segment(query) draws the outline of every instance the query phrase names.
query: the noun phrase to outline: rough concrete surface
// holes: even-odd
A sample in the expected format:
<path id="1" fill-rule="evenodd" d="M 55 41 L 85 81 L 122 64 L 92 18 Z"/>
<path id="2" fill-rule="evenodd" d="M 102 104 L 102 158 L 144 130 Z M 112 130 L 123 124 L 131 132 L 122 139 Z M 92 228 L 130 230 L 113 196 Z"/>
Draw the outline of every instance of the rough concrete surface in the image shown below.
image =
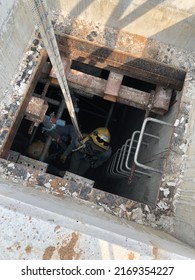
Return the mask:
<path id="1" fill-rule="evenodd" d="M 11 0 L 7 1 L 1 1 L 0 4 L 0 62 L 0 94 L 1 100 L 8 96 L 11 90 L 10 86 L 10 82 L 15 82 L 16 75 L 15 77 L 16 72 L 19 68 L 24 53 L 28 45 L 34 30 L 34 25 L 32 17 L 30 12 L 26 8 L 25 0 L 18 0 L 14 1 Z"/>
<path id="2" fill-rule="evenodd" d="M 186 51 L 183 51 L 174 47 L 161 44 L 151 40 L 148 42 L 154 51 L 156 60 L 166 63 L 170 63 L 174 66 L 188 69 L 188 79 L 184 86 L 185 95 L 184 95 L 181 103 L 181 111 L 177 118 L 178 122 L 182 124 L 183 129 L 182 134 L 179 135 L 180 139 L 178 141 L 178 134 L 176 129 L 173 139 L 173 151 L 170 155 L 170 162 L 173 161 L 171 169 L 175 172 L 164 176 L 162 186 L 161 185 L 159 200 L 155 208 L 150 207 L 125 199 L 120 198 L 116 199 L 117 198 L 109 199 L 114 196 L 110 194 L 105 194 L 97 190 L 93 190 L 93 197 L 95 197 L 95 202 L 109 212 L 119 216 L 126 217 L 131 220 L 133 220 L 141 224 L 149 225 L 175 234 L 174 231 L 174 218 L 175 208 L 178 204 L 178 196 L 181 192 L 178 192 L 179 186 L 183 181 L 183 168 L 186 158 L 183 154 L 189 144 L 190 138 L 186 139 L 186 133 L 188 126 L 190 115 L 190 107 L 193 112 L 192 103 L 190 106 L 191 88 L 191 83 L 193 83 L 193 76 L 194 67 L 193 63 L 194 59 L 194 53 Z M 22 69 L 18 77 L 18 81 L 14 87 L 21 90 L 21 99 L 22 101 L 23 88 L 28 79 L 24 80 L 28 75 L 28 65 L 27 61 L 32 63 L 32 59 L 28 59 L 30 55 L 34 54 L 33 49 L 36 55 L 38 46 L 38 54 L 41 47 L 40 48 L 39 43 L 36 47 L 32 46 L 33 50 L 30 50 L 25 56 L 24 61 L 25 68 Z M 0 170 L 11 179 L 13 173 L 16 179 L 18 174 L 14 174 L 15 170 L 10 171 L 10 167 L 4 164 L 4 168 Z M 87 193 L 92 191 L 88 190 L 84 187 L 81 198 L 88 199 L 89 197 Z M 6 124 L 2 124 L 2 129 L 1 138 L 5 140 L 6 130 Z M 11 110 L 6 110 L 7 108 L 5 104 L 1 104 L 2 108 L 1 112 L 5 113 Z M 12 98 L 10 95 L 10 105 L 14 106 L 15 102 L 11 102 Z M 182 152 L 180 153 L 174 153 L 175 148 Z M 57 187 L 57 193 L 62 191 L 58 185 Z M 100 39 L 97 35 L 97 41 L 102 39 L 100 31 Z M 116 201 L 121 201 L 117 207 L 116 205 Z M 72 31 L 79 33 L 77 28 Z M 14 98 L 20 98 L 16 93 Z M 15 108 L 14 115 L 17 112 L 17 108 Z M 1 118 L 4 119 L 7 123 L 8 118 Z M 60 25 L 56 25 L 59 31 Z M 22 178 L 25 179 L 27 172 Z M 61 29 L 63 29 L 63 24 L 61 23 Z M 21 170 L 24 168 L 20 167 L 18 168 Z M 73 196 L 77 195 L 75 191 Z M 101 197 L 105 197 L 102 201 Z M 180 161 L 179 165 L 176 164 Z M 186 110 L 182 109 L 182 108 L 186 108 Z M 78 21 L 76 24 L 79 25 Z M 68 24 L 66 24 L 67 29 Z M 100 198 L 98 202 L 98 197 Z"/>
<path id="3" fill-rule="evenodd" d="M 107 214 L 99 210 L 91 204 L 87 202 L 80 202 L 73 199 L 64 198 L 64 199 L 54 197 L 42 191 L 15 185 L 10 186 L 5 182 L 1 182 L 0 195 L 1 203 L 0 207 L 1 211 L 1 221 L 0 228 L 1 232 L 0 241 L 0 259 L 11 259 L 30 260 L 35 259 L 52 260 L 102 260 L 106 259 L 117 260 L 156 260 L 163 259 L 186 260 L 195 258 L 195 251 L 176 239 L 160 232 L 136 224 Z"/>
<path id="4" fill-rule="evenodd" d="M 179 47 L 186 48 L 193 51 L 194 49 L 194 41 L 195 35 L 194 31 L 195 19 L 195 3 L 191 0 L 186 1 L 170 0 L 121 0 L 111 0 L 107 1 L 101 0 L 97 1 L 89 0 L 79 1 L 77 0 L 66 2 L 59 0 L 54 2 L 50 1 L 48 2 L 51 10 L 60 12 L 64 18 L 68 16 L 85 20 L 86 19 L 92 22 L 100 23 L 104 26 L 114 28 L 117 30 L 121 30 L 147 38 L 152 38 L 163 43 L 169 44 L 169 43 Z"/>
<path id="5" fill-rule="evenodd" d="M 194 92 L 195 82 L 195 52 L 176 47 L 170 44 L 161 43 L 154 40 L 144 39 L 144 44 L 140 45 L 139 53 L 157 61 L 187 70 L 186 78 L 182 92 L 180 111 L 176 119 L 177 126 L 172 138 L 172 144 L 165 172 L 163 178 L 158 201 L 155 207 L 151 207 L 88 187 L 81 182 L 75 184 L 74 179 L 70 181 L 46 174 L 42 174 L 38 171 L 29 169 L 17 164 L 12 163 L 2 159 L 0 162 L 0 170 L 1 178 L 10 184 L 15 183 L 26 186 L 37 187 L 40 191 L 42 190 L 58 196 L 68 196 L 81 201 L 87 201 L 92 205 L 100 210 L 124 219 L 131 221 L 167 232 L 195 248 L 195 222 L 194 217 L 195 207 L 194 172 L 195 160 L 194 156 L 195 120 L 194 112 L 195 104 Z M 34 62 L 34 58 L 39 56 L 42 45 L 34 34 L 34 38 L 31 42 L 27 51 L 24 55 L 19 70 L 16 74 L 15 82 L 10 85 L 9 92 L 3 92 L 0 108 L 0 130 L 1 148 L 7 139 L 8 132 L 11 126 L 25 97 L 26 88 L 32 75 L 35 66 Z M 100 43 L 123 50 L 118 35 L 118 30 L 110 28 L 106 28 L 100 24 L 91 21 L 77 20 L 75 21 L 70 17 L 59 16 L 55 13 L 55 23 L 56 31 L 62 34 L 67 33 L 75 36 L 79 36 L 85 34 L 83 38 L 90 41 L 95 40 Z M 191 1 L 185 1 L 189 6 L 184 7 L 184 1 L 180 1 L 182 12 L 193 13 L 193 7 Z M 52 245 L 48 245 L 48 248 L 45 253 L 45 258 L 52 256 L 55 250 Z M 90 34 L 86 34 L 79 29 L 85 30 L 85 25 L 90 25 L 92 30 Z M 77 235 L 73 234 L 69 238 L 74 245 Z M 26 254 L 31 250 L 31 245 L 26 244 Z M 20 248 L 21 244 L 14 244 L 15 248 Z M 5 215 L 9 216 L 10 213 L 6 212 Z M 75 254 L 80 254 L 78 249 Z M 60 246 L 69 246 L 61 244 Z M 170 5 L 174 5 L 175 1 Z M 3 62 L 3 65 L 8 62 Z"/>

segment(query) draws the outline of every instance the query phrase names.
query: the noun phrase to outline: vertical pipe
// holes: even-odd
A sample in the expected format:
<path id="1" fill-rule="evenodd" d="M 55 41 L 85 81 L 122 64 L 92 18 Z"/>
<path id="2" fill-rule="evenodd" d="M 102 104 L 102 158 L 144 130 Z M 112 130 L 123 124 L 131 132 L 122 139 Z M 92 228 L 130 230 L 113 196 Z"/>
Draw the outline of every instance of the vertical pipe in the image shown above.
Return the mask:
<path id="1" fill-rule="evenodd" d="M 48 136 L 48 137 L 45 144 L 44 148 L 39 159 L 40 161 L 44 161 L 46 157 L 48 151 L 50 147 L 52 141 L 52 137 L 50 136 Z M 57 119 L 61 118 L 62 115 L 65 107 L 65 101 L 63 100 L 60 105 L 57 113 L 56 116 Z"/>

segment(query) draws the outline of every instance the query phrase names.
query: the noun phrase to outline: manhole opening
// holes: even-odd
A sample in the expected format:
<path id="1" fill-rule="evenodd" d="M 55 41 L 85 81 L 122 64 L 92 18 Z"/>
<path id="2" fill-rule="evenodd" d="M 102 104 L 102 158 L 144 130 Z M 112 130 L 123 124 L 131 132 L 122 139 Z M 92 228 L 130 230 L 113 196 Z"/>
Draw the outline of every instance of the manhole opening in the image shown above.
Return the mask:
<path id="1" fill-rule="evenodd" d="M 134 131 L 140 131 L 145 117 L 145 110 L 127 105 L 117 102 L 113 103 L 98 96 L 85 92 L 85 88 L 76 88 L 70 84 L 70 90 L 72 95 L 77 117 L 82 132 L 88 134 L 98 127 L 102 127 L 107 126 L 111 134 L 112 156 L 116 153 L 132 135 Z M 33 132 L 29 134 L 30 127 L 33 123 L 24 116 L 11 147 L 9 155 L 9 160 L 16 161 L 28 167 L 38 169 L 57 176 L 61 176 L 62 171 L 69 170 L 70 156 L 64 164 L 60 160 L 60 156 L 63 152 L 63 148 L 55 141 L 52 141 L 44 159 L 40 159 L 44 147 L 47 141 L 48 135 L 44 133 L 42 124 L 34 128 Z M 148 176 L 141 173 L 135 175 L 129 185 L 127 173 L 124 177 L 117 169 L 116 166 L 110 172 L 110 167 L 112 159 L 112 157 L 101 166 L 97 168 L 88 170 L 84 177 L 95 181 L 94 187 L 110 193 L 148 204 L 153 204 L 156 202 L 161 181 L 162 174 L 148 172 Z M 159 137 L 162 140 L 156 141 L 144 136 L 143 140 L 146 144 L 141 147 L 140 154 L 142 154 L 141 159 L 145 163 L 163 169 L 168 151 L 173 128 L 164 128 L 157 124 L 148 125 L 147 132 Z M 44 98 L 49 104 L 46 115 L 50 116 L 53 112 L 56 116 L 63 100 L 63 96 L 59 87 L 51 83 L 48 88 Z M 73 61 L 71 68 L 86 74 L 106 80 L 108 80 L 109 74 L 108 70 L 85 64 L 77 61 Z M 124 76 L 121 84 L 127 88 L 133 88 L 150 94 L 152 99 L 152 93 L 157 87 L 157 85 L 132 78 L 128 76 Z M 173 90 L 168 111 L 164 116 L 160 115 L 160 119 L 171 123 L 175 117 L 178 111 L 180 93 Z M 41 98 L 47 80 L 41 77 L 35 88 L 33 96 Z M 65 108 L 60 119 L 65 120 L 67 125 L 71 123 L 67 109 Z M 159 117 L 155 112 L 150 113 L 150 117 Z M 133 164 L 132 158 L 130 155 L 128 164 Z"/>

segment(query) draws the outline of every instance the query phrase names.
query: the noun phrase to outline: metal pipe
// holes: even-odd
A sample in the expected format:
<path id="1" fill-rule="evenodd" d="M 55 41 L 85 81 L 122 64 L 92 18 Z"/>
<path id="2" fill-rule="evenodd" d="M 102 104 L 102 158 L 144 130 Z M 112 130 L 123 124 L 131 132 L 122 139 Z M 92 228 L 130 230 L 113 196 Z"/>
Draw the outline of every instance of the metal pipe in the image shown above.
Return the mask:
<path id="1" fill-rule="evenodd" d="M 45 144 L 44 148 L 39 159 L 40 161 L 44 161 L 50 147 L 52 141 L 52 137 L 50 136 L 48 136 L 48 137 Z M 65 107 L 65 101 L 63 100 L 60 105 L 57 113 L 56 116 L 57 119 L 61 118 L 62 115 Z"/>
<path id="2" fill-rule="evenodd" d="M 47 81 L 44 86 L 44 88 L 41 95 L 41 96 L 45 101 L 47 99 L 46 96 L 48 89 L 50 85 L 50 79 L 48 80 Z M 29 145 L 31 145 L 34 139 L 39 126 L 39 125 L 35 127 L 32 134 L 30 139 L 29 141 Z M 33 94 L 34 96 L 39 97 L 40 97 L 38 94 Z"/>
<path id="3" fill-rule="evenodd" d="M 42 98 L 49 103 L 53 105 L 59 106 L 61 102 L 51 98 L 46 97 Z M 40 97 L 40 95 L 35 93 L 33 93 L 33 96 L 41 98 Z"/>
<path id="4" fill-rule="evenodd" d="M 47 92 L 50 85 L 50 78 L 46 83 L 44 87 L 43 91 L 41 95 L 43 99 L 46 97 Z"/>
<path id="5" fill-rule="evenodd" d="M 29 145 L 31 145 L 35 137 L 36 133 L 38 129 L 38 127 L 37 125 L 34 129 L 29 141 Z"/>

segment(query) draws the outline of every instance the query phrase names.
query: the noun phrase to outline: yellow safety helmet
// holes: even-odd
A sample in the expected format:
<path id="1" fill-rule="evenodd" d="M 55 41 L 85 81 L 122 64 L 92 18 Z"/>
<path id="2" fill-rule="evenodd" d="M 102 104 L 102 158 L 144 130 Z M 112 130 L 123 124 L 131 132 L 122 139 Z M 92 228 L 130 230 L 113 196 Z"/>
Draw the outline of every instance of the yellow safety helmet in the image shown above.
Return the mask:
<path id="1" fill-rule="evenodd" d="M 96 129 L 88 136 L 90 136 L 95 145 L 96 145 L 101 148 L 105 150 L 108 150 L 109 149 L 109 145 L 110 143 L 111 137 L 110 133 L 107 128 L 103 127 L 101 127 Z"/>

